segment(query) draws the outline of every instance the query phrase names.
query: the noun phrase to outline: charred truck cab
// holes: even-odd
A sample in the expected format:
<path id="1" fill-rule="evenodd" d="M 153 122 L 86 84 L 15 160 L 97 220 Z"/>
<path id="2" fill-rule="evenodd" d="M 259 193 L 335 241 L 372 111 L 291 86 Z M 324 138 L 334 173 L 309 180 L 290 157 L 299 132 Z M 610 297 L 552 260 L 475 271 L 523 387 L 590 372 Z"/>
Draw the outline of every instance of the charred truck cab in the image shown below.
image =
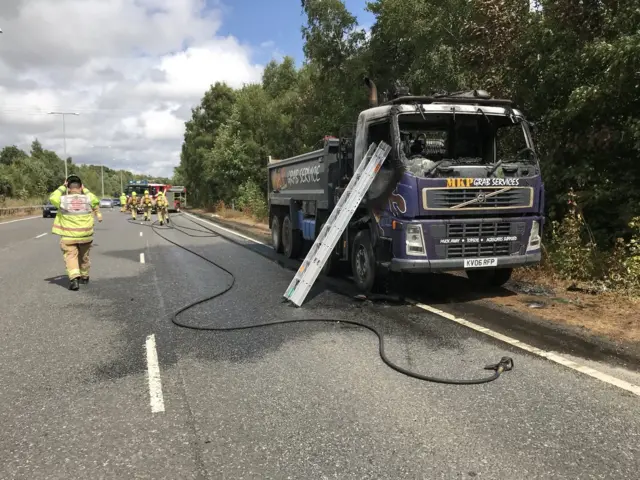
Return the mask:
<path id="1" fill-rule="evenodd" d="M 482 90 L 430 96 L 414 96 L 405 92 L 378 106 L 376 86 L 367 78 L 366 83 L 370 90 L 370 108 L 360 113 L 353 136 L 340 138 L 326 137 L 323 149 L 269 164 L 269 214 L 274 248 L 291 258 L 301 256 L 305 245 L 313 242 L 371 143 L 383 141 L 392 146 L 391 152 L 324 269 L 330 275 L 341 260 L 349 262 L 356 284 L 364 291 L 370 290 L 389 272 L 418 273 L 463 270 L 471 280 L 486 285 L 502 285 L 509 279 L 513 268 L 540 263 L 541 257 L 541 238 L 544 219 L 544 187 L 529 124 L 522 113 L 509 100 L 495 99 Z"/>

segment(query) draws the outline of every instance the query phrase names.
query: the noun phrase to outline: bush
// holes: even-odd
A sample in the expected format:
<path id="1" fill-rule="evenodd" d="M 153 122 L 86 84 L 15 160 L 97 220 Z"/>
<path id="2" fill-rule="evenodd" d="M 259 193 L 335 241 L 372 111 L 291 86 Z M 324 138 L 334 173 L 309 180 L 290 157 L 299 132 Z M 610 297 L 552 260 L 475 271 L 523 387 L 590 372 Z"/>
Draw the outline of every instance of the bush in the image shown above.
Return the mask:
<path id="1" fill-rule="evenodd" d="M 640 217 L 634 217 L 628 225 L 631 231 L 631 235 L 629 241 L 625 242 L 623 238 L 617 238 L 615 247 L 607 263 L 607 273 L 605 279 L 605 283 L 609 288 L 631 294 L 640 294 Z"/>
<path id="2" fill-rule="evenodd" d="M 264 192 L 262 190 L 254 181 L 249 180 L 240 187 L 236 202 L 239 209 L 259 221 L 265 220 L 268 216 L 268 210 L 267 203 Z"/>
<path id="3" fill-rule="evenodd" d="M 587 227 L 583 217 L 579 211 L 575 194 L 571 190 L 568 195 L 569 211 L 561 222 L 552 221 L 552 238 L 550 250 L 550 258 L 555 270 L 562 278 L 574 280 L 589 280 L 597 276 L 597 258 L 595 242 L 591 239 L 585 242 L 584 237 Z"/>

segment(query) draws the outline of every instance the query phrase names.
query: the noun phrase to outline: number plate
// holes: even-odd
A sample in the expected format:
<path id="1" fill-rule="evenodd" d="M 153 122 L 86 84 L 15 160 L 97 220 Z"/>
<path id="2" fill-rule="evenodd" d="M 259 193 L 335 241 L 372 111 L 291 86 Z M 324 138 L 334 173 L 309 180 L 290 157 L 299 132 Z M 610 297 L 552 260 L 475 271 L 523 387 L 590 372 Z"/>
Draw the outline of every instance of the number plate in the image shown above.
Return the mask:
<path id="1" fill-rule="evenodd" d="M 492 267 L 497 266 L 498 260 L 497 258 L 465 258 L 464 261 L 464 268 Z"/>

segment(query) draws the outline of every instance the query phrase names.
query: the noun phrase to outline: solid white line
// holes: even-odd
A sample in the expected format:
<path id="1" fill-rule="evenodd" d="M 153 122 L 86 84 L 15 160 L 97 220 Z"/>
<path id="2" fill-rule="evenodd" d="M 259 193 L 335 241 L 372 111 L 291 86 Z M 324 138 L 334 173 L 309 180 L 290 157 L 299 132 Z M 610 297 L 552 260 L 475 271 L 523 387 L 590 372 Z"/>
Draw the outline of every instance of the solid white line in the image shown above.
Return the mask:
<path id="1" fill-rule="evenodd" d="M 193 215 L 186 212 L 182 212 L 186 215 L 202 222 L 207 223 L 215 227 L 232 234 L 252 242 L 258 244 L 271 248 L 273 248 L 272 246 L 264 243 L 233 230 L 224 227 L 214 222 L 209 221 Z"/>
<path id="2" fill-rule="evenodd" d="M 559 364 L 587 375 L 632 393 L 636 395 L 640 396 L 640 386 L 628 382 L 568 359 L 556 353 L 540 349 L 530 345 L 464 319 L 460 318 L 431 306 L 420 303 L 414 303 L 417 307 L 459 324 L 497 339 L 511 345 Z"/>
<path id="3" fill-rule="evenodd" d="M 41 218 L 41 216 L 31 216 L 33 217 L 29 217 L 18 219 L 2 222 L 0 222 L 0 225 L 8 224 L 17 222 L 29 220 L 39 218 Z"/>
<path id="4" fill-rule="evenodd" d="M 150 399 L 150 404 L 152 413 L 165 412 L 160 372 L 156 346 L 155 335 L 153 334 L 146 337 L 146 351 L 148 374 L 148 379 Z"/>
<path id="5" fill-rule="evenodd" d="M 140 263 L 143 264 L 145 263 L 145 258 L 144 253 L 140 253 Z"/>
<path id="6" fill-rule="evenodd" d="M 143 232 L 140 232 L 140 237 L 144 236 L 143 235 Z"/>
<path id="7" fill-rule="evenodd" d="M 45 233 L 43 233 L 35 237 L 36 239 L 41 238 L 46 235 L 47 235 L 46 231 Z"/>

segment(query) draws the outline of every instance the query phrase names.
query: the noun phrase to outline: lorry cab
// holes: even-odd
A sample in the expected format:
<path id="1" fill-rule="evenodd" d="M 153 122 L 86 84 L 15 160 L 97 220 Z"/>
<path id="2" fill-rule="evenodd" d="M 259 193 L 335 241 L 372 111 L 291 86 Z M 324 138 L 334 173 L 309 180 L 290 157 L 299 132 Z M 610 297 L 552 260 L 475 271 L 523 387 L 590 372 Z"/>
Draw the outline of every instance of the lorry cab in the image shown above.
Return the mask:
<path id="1" fill-rule="evenodd" d="M 509 279 L 512 268 L 539 263 L 541 258 L 540 239 L 543 221 L 544 191 L 539 164 L 528 122 L 521 111 L 513 107 L 510 101 L 492 98 L 485 92 L 476 91 L 438 97 L 402 97 L 364 111 L 359 116 L 354 139 L 354 168 L 358 165 L 371 142 L 384 141 L 392 146 L 391 156 L 404 167 L 386 203 L 378 208 L 375 217 L 377 248 L 374 252 L 376 264 L 382 263 L 392 271 L 414 273 L 455 270 L 465 270 L 470 279 L 486 284 L 501 285 Z M 394 167 L 392 159 L 388 161 L 369 191 L 375 196 L 380 192 Z M 353 255 L 366 256 L 367 246 L 356 246 Z M 360 262 L 373 264 L 364 257 Z"/>

